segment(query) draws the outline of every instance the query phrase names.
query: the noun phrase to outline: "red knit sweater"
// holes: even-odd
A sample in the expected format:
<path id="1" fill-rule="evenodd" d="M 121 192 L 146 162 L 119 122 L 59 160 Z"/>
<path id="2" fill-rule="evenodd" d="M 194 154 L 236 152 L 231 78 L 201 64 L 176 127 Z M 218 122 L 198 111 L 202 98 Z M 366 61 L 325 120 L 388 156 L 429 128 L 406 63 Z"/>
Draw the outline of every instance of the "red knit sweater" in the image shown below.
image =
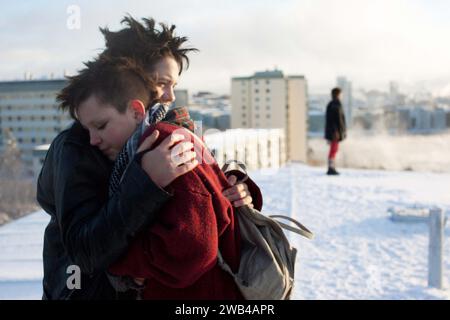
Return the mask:
<path id="1" fill-rule="evenodd" d="M 142 297 L 148 299 L 243 299 L 233 279 L 217 265 L 217 252 L 219 247 L 224 258 L 234 271 L 238 269 L 240 253 L 240 235 L 233 207 L 228 200 L 222 195 L 222 191 L 230 186 L 226 178 L 200 140 L 194 141 L 194 135 L 185 129 L 181 129 L 187 139 L 192 141 L 200 163 L 194 170 L 177 178 L 170 184 L 168 189 L 173 195 L 172 199 L 162 207 L 157 221 L 135 238 L 132 242 L 126 254 L 109 269 L 112 274 L 146 279 L 146 285 Z M 179 131 L 180 127 L 161 122 L 156 125 L 160 133 L 154 147 L 175 130 Z M 155 130 L 153 125 L 144 135 L 141 141 Z"/>

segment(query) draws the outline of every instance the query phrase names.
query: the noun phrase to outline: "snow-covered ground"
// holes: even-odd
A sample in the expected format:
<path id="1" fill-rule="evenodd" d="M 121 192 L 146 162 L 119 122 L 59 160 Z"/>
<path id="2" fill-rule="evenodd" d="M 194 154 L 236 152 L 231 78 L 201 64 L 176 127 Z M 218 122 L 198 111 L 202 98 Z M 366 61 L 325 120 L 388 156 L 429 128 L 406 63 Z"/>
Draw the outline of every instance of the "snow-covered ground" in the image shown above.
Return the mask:
<path id="1" fill-rule="evenodd" d="M 299 250 L 296 272 L 296 284 L 293 299 L 450 299 L 450 226 L 445 228 L 444 268 L 446 290 L 428 289 L 427 281 L 428 227 L 426 223 L 395 223 L 388 219 L 387 209 L 392 206 L 438 206 L 450 212 L 450 174 L 374 171 L 343 169 L 340 177 L 329 177 L 324 174 L 324 168 L 315 168 L 302 165 L 293 165 L 277 170 L 265 170 L 251 173 L 252 178 L 261 186 L 264 197 L 264 212 L 288 214 L 293 211 L 293 216 L 310 228 L 316 234 L 313 241 L 290 235 L 291 241 Z M 0 228 L 0 299 L 39 299 L 41 295 L 42 261 L 41 262 L 43 232 L 49 217 L 41 211 Z"/>
<path id="2" fill-rule="evenodd" d="M 406 224 L 394 223 L 389 220 L 387 210 L 391 206 L 409 206 L 413 204 L 429 206 L 436 205 L 450 211 L 450 174 L 440 174 L 405 172 L 372 171 L 343 169 L 341 177 L 326 177 L 324 169 L 297 165 L 277 171 L 261 171 L 252 175 L 261 187 L 265 198 L 264 212 L 289 212 L 291 208 L 291 194 L 294 189 L 294 217 L 307 226 L 315 233 L 315 239 L 310 241 L 291 234 L 292 241 L 299 250 L 299 255 L 296 268 L 296 287 L 294 293 L 294 299 L 450 299 L 450 291 L 431 290 L 427 288 L 428 224 Z M 449 240 L 450 231 L 448 225 L 445 230 L 446 246 L 444 252 L 445 258 L 444 269 L 447 288 L 450 282 L 450 245 Z"/>
<path id="3" fill-rule="evenodd" d="M 0 227 L 0 299 L 40 299 L 42 295 L 42 277 L 43 273 L 42 260 L 43 237 L 45 228 L 49 220 L 49 216 L 43 211 L 39 211 L 23 218 Z"/>

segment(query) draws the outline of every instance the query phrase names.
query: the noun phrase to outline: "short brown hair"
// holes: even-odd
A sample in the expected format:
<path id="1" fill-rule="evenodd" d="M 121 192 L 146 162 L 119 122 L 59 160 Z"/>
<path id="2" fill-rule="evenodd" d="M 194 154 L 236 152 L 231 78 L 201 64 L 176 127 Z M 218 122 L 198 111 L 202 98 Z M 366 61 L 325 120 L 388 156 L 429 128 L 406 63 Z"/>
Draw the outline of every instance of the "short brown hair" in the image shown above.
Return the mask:
<path id="1" fill-rule="evenodd" d="M 152 72 L 154 67 L 158 61 L 165 57 L 169 56 L 174 58 L 180 67 L 179 74 L 181 74 L 184 66 L 189 67 L 189 60 L 187 53 L 194 51 L 199 51 L 195 48 L 183 48 L 182 45 L 189 39 L 186 37 L 180 37 L 175 35 L 175 25 L 169 26 L 163 23 L 159 23 L 161 28 L 160 30 L 155 27 L 156 21 L 151 18 L 143 18 L 141 23 L 129 15 L 120 22 L 128 26 L 116 32 L 112 32 L 107 28 L 99 28 L 104 36 L 106 48 L 102 54 L 112 57 L 126 57 L 131 58 L 141 64 L 147 72 Z"/>
<path id="2" fill-rule="evenodd" d="M 108 103 L 112 105 L 121 113 L 125 112 L 128 102 L 133 99 L 138 99 L 142 101 L 146 107 L 155 99 L 156 95 L 154 81 L 146 73 L 141 66 L 131 59 L 127 58 L 111 58 L 103 56 L 97 59 L 84 63 L 86 67 L 76 75 L 68 78 L 69 82 L 57 96 L 57 100 L 60 104 L 59 106 L 63 111 L 68 109 L 72 119 L 77 119 L 76 115 L 76 111 L 80 104 L 94 94 L 102 103 Z"/>
<path id="3" fill-rule="evenodd" d="M 338 87 L 334 88 L 333 88 L 331 92 L 331 95 L 333 99 L 337 99 L 339 95 L 340 93 L 341 95 L 342 90 Z"/>

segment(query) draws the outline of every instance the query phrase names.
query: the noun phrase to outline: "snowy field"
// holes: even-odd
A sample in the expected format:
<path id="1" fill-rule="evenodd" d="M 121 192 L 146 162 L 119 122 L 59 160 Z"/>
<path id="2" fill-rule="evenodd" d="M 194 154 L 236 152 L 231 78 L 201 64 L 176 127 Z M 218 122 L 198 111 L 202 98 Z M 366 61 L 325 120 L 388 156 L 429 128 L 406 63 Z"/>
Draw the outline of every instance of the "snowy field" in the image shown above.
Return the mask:
<path id="1" fill-rule="evenodd" d="M 438 206 L 450 212 L 450 174 L 374 171 L 344 169 L 339 177 L 324 176 L 324 168 L 316 168 L 300 165 L 295 165 L 277 170 L 256 171 L 250 175 L 261 187 L 265 198 L 264 213 L 274 213 L 291 214 L 315 232 L 315 239 L 311 241 L 294 235 L 289 236 L 299 251 L 296 272 L 296 284 L 293 299 L 450 299 L 450 226 L 445 228 L 444 271 L 446 290 L 427 289 L 428 226 L 424 223 L 395 223 L 389 220 L 388 208 L 392 206 Z M 42 260 L 42 239 L 48 216 L 41 211 L 0 228 L 0 299 L 41 299 Z"/>

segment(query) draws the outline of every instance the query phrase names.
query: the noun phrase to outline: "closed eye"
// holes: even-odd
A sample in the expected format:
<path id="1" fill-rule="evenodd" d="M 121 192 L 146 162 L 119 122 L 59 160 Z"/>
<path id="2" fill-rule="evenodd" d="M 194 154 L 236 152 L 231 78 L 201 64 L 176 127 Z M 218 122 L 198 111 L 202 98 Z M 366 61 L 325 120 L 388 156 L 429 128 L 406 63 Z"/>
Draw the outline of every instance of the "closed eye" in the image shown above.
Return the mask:
<path id="1" fill-rule="evenodd" d="M 106 121 L 105 123 L 97 127 L 98 130 L 102 130 L 106 127 L 107 123 Z"/>

